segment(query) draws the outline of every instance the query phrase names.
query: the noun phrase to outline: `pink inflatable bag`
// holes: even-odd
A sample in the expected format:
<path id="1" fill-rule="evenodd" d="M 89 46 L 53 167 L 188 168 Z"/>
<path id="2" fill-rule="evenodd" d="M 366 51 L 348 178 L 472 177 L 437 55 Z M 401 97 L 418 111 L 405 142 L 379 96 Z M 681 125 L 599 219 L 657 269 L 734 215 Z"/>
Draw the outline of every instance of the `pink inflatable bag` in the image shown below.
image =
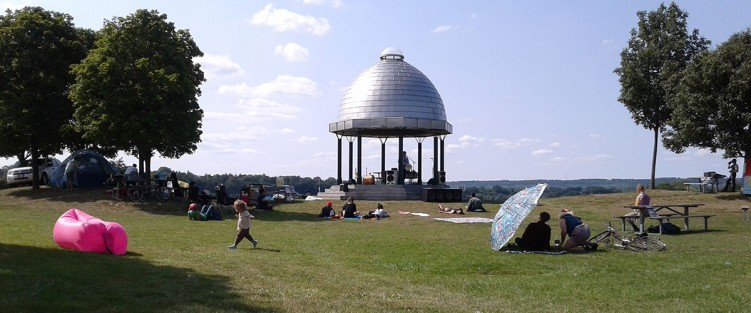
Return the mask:
<path id="1" fill-rule="evenodd" d="M 122 226 L 115 222 L 107 222 L 97 218 L 77 209 L 72 208 L 60 216 L 53 229 L 53 239 L 62 248 L 85 252 L 92 252 L 106 254 L 124 255 L 126 253 L 128 241 L 127 234 Z"/>

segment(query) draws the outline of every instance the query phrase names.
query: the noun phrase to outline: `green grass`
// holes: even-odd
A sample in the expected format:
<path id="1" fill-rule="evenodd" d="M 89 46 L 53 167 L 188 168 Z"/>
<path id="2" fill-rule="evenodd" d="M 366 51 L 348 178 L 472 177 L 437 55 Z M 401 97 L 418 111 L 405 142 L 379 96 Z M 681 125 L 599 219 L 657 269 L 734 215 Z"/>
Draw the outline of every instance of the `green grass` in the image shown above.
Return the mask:
<path id="1" fill-rule="evenodd" d="M 496 252 L 489 248 L 489 224 L 457 224 L 434 221 L 436 204 L 419 202 L 383 202 L 392 217 L 378 221 L 328 221 L 315 218 L 323 202 L 298 202 L 276 206 L 273 212 L 256 212 L 251 234 L 261 242 L 256 250 L 245 240 L 235 252 L 227 249 L 236 233 L 234 220 L 200 222 L 188 221 L 182 201 L 138 204 L 113 200 L 101 190 L 64 190 L 19 188 L 0 191 L 0 311 L 17 312 L 388 312 L 400 311 L 435 312 L 607 312 L 746 312 L 751 310 L 751 223 L 743 222 L 739 207 L 748 200 L 734 194 L 702 194 L 695 192 L 651 191 L 653 202 L 692 202 L 707 203 L 695 212 L 718 214 L 709 220 L 710 232 L 701 231 L 700 219 L 692 220 L 692 232 L 660 237 L 669 247 L 664 252 L 642 253 L 611 249 L 561 255 L 511 254 Z M 70 207 L 77 207 L 97 217 L 124 225 L 129 237 L 128 255 L 116 256 L 69 251 L 58 248 L 50 236 L 56 219 Z M 562 207 L 571 208 L 597 232 L 609 222 L 621 223 L 610 217 L 628 212 L 621 206 L 633 202 L 633 193 L 544 199 L 528 218 L 530 223 L 541 209 L 554 214 Z M 397 215 L 397 210 L 431 213 L 431 218 Z M 360 211 L 374 210 L 375 202 L 359 201 Z M 498 205 L 492 205 L 492 212 L 468 214 L 493 218 Z M 550 221 L 554 239 L 558 237 L 557 227 Z"/>

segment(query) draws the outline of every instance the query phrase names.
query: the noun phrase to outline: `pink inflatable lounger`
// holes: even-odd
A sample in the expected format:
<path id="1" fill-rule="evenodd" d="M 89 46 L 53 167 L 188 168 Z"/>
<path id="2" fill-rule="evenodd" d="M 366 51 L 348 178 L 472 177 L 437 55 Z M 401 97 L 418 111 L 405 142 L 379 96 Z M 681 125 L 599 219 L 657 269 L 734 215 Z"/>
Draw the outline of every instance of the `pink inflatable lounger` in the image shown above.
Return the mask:
<path id="1" fill-rule="evenodd" d="M 126 253 L 128 241 L 127 234 L 122 226 L 115 222 L 107 222 L 97 218 L 77 209 L 73 208 L 61 215 L 55 224 L 53 230 L 53 240 L 62 248 L 85 252 L 92 252 L 106 254 L 124 255 Z"/>

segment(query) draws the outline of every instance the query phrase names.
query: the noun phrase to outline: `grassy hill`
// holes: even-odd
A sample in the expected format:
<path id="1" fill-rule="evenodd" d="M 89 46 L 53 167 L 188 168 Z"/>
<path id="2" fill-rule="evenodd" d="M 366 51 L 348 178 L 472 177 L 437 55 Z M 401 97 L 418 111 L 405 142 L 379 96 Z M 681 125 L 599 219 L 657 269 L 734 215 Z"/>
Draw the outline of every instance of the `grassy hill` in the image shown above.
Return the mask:
<path id="1" fill-rule="evenodd" d="M 13 312 L 398 312 L 648 312 L 658 310 L 681 312 L 742 312 L 751 310 L 751 243 L 751 223 L 743 222 L 740 206 L 750 203 L 738 194 L 705 194 L 682 191 L 651 191 L 653 202 L 705 203 L 695 212 L 718 215 L 710 219 L 707 233 L 694 220 L 691 231 L 660 238 L 669 246 L 665 252 L 643 253 L 611 249 L 560 255 L 510 254 L 489 249 L 489 224 L 456 224 L 433 220 L 447 215 L 436 213 L 436 204 L 412 201 L 384 203 L 392 218 L 362 221 L 322 220 L 316 217 L 323 202 L 294 202 L 275 206 L 275 211 L 251 212 L 256 216 L 251 233 L 261 244 L 254 250 L 246 240 L 235 252 L 227 249 L 236 234 L 235 221 L 202 222 L 188 221 L 183 201 L 132 203 L 113 199 L 103 190 L 65 190 L 17 188 L 0 190 L 0 288 L 0 307 Z M 63 250 L 53 242 L 51 232 L 56 219 L 71 206 L 103 219 L 123 224 L 129 236 L 128 254 L 119 257 Z M 554 213 L 569 207 L 597 232 L 613 220 L 612 216 L 629 212 L 621 206 L 633 202 L 634 193 L 624 193 L 542 199 L 525 223 L 543 210 Z M 374 210 L 376 202 L 357 201 L 360 211 Z M 430 217 L 396 214 L 397 210 L 429 213 Z M 496 206 L 486 213 L 471 213 L 471 217 L 494 217 Z M 559 236 L 552 221 L 554 239 Z"/>

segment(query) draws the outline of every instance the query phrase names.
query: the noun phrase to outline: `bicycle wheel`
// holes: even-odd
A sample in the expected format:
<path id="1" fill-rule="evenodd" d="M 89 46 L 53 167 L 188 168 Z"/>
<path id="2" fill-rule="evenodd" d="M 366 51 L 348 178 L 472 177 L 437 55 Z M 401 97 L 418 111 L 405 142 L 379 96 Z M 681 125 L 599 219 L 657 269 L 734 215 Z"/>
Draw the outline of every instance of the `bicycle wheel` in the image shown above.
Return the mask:
<path id="1" fill-rule="evenodd" d="M 172 194 L 171 190 L 168 187 L 164 186 L 160 186 L 155 188 L 154 192 L 154 196 L 156 199 L 160 201 L 164 201 L 169 200 Z"/>
<path id="2" fill-rule="evenodd" d="M 655 238 L 649 237 L 640 237 L 633 240 L 641 247 L 641 251 L 649 250 L 650 251 L 661 251 L 665 249 L 666 245 L 662 242 Z"/>
<path id="3" fill-rule="evenodd" d="M 144 191 L 143 187 L 136 185 L 137 186 L 133 186 L 128 189 L 128 196 L 131 201 L 138 202 L 142 200 L 143 200 L 145 191 Z"/>

